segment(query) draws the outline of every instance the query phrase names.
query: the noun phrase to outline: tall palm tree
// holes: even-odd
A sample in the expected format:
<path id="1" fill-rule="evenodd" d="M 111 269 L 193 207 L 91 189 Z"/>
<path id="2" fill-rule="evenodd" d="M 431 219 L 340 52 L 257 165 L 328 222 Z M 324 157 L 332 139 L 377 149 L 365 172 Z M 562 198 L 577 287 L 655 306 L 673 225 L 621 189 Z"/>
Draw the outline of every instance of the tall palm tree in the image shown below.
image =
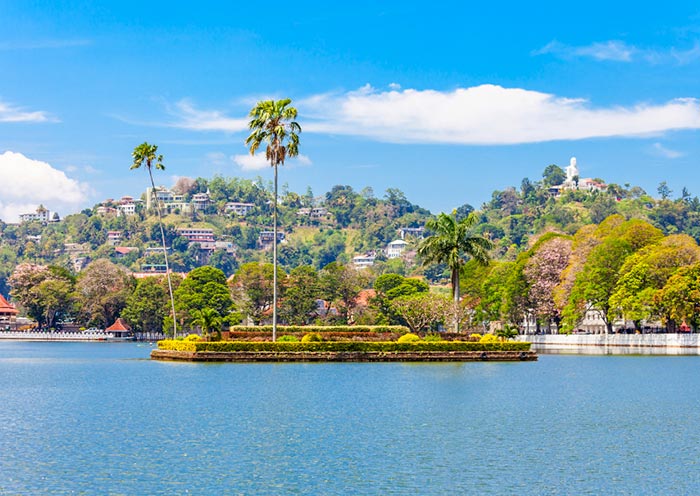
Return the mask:
<path id="1" fill-rule="evenodd" d="M 278 294 L 277 273 L 277 241 L 278 215 L 277 211 L 278 191 L 278 166 L 284 164 L 286 158 L 298 156 L 299 135 L 301 131 L 300 125 L 293 120 L 298 116 L 296 108 L 289 106 L 292 99 L 259 101 L 250 112 L 249 128 L 251 132 L 245 142 L 249 148 L 252 156 L 263 143 L 267 143 L 266 152 L 266 159 L 274 169 L 273 239 L 273 321 L 272 340 L 276 341 L 277 317 L 277 298 Z"/>
<path id="2" fill-rule="evenodd" d="M 200 327 L 203 333 L 210 334 L 213 330 L 215 333 L 215 340 L 220 340 L 221 336 L 220 330 L 222 325 L 223 320 L 217 310 L 210 308 L 206 308 L 194 312 L 193 324 Z"/>
<path id="3" fill-rule="evenodd" d="M 166 271 L 172 313 L 173 325 L 173 337 L 177 338 L 177 330 L 176 317 L 173 293 L 169 264 L 160 205 L 158 201 L 152 171 L 153 167 L 159 170 L 164 170 L 163 159 L 163 155 L 157 155 L 157 145 L 152 145 L 145 142 L 136 147 L 132 153 L 133 162 L 129 170 L 139 168 L 143 165 L 147 169 L 151 184 L 151 192 L 158 217 L 161 235 L 163 251 L 165 259 Z"/>
<path id="4" fill-rule="evenodd" d="M 417 253 L 422 259 L 424 265 L 435 263 L 446 263 L 450 269 L 453 300 L 455 304 L 459 304 L 460 298 L 460 270 L 466 261 L 465 256 L 469 256 L 485 266 L 490 260 L 488 251 L 492 248 L 492 243 L 486 238 L 473 234 L 472 229 L 477 222 L 476 214 L 471 213 L 461 221 L 457 221 L 455 215 L 448 215 L 441 212 L 437 217 L 426 222 L 425 228 L 435 233 L 422 241 L 418 248 Z M 459 320 L 455 319 L 455 332 L 459 332 Z"/>

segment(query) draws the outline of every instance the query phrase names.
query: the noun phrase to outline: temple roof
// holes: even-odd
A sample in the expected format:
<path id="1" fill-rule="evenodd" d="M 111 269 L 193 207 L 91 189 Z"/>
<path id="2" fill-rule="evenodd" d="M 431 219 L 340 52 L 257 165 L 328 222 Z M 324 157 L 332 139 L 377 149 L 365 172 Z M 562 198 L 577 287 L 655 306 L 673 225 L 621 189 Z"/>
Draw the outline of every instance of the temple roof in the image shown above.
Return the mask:
<path id="1" fill-rule="evenodd" d="M 120 318 L 117 318 L 114 324 L 113 324 L 105 330 L 108 331 L 130 331 L 131 329 L 129 325 Z"/>
<path id="2" fill-rule="evenodd" d="M 17 314 L 19 313 L 17 309 L 12 305 L 0 294 L 0 314 Z"/>

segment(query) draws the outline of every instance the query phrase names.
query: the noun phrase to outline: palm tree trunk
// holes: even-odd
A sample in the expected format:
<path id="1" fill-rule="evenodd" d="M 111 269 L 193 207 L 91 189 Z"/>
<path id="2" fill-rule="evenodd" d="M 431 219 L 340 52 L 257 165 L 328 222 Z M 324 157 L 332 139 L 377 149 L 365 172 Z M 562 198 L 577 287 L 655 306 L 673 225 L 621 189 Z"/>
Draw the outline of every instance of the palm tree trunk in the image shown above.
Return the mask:
<path id="1" fill-rule="evenodd" d="M 168 284 L 171 306 L 173 322 L 173 338 L 177 338 L 176 311 L 175 313 L 174 299 L 170 271 L 163 225 L 162 218 L 158 201 L 151 169 L 149 165 L 148 170 L 150 179 L 152 186 L 152 195 L 154 200 L 159 223 L 166 268 L 166 276 Z"/>
<path id="2" fill-rule="evenodd" d="M 276 342 L 277 320 L 277 239 L 277 225 L 278 221 L 277 214 L 278 184 L 278 166 L 276 162 L 276 151 L 275 153 L 274 176 L 274 192 L 273 215 L 273 312 L 272 335 L 272 341 Z"/>
<path id="3" fill-rule="evenodd" d="M 454 305 L 458 306 L 460 301 L 460 295 L 459 266 L 452 269 L 452 273 L 453 297 L 453 301 Z M 455 311 L 454 329 L 454 333 L 459 333 L 459 319 Z"/>

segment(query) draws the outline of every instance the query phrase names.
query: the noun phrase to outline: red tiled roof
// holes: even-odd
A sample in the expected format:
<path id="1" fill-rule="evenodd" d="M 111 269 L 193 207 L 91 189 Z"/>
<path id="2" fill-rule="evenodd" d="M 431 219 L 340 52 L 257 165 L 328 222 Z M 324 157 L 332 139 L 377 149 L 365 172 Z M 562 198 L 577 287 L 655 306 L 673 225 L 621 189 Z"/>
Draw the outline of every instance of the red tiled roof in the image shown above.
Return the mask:
<path id="1" fill-rule="evenodd" d="M 362 306 L 369 306 L 370 300 L 376 296 L 376 291 L 373 289 L 364 289 L 359 292 L 355 300 L 356 304 Z"/>
<path id="2" fill-rule="evenodd" d="M 119 247 L 115 247 L 115 251 L 120 254 L 125 255 L 133 251 L 139 249 L 135 247 L 125 247 L 117 246 Z"/>
<path id="3" fill-rule="evenodd" d="M 0 294 L 0 313 L 5 314 L 17 314 L 19 313 L 17 309 L 12 305 Z"/>
<path id="4" fill-rule="evenodd" d="M 106 331 L 129 331 L 131 330 L 130 326 L 126 323 L 120 318 L 117 318 L 114 324 L 106 329 Z"/>

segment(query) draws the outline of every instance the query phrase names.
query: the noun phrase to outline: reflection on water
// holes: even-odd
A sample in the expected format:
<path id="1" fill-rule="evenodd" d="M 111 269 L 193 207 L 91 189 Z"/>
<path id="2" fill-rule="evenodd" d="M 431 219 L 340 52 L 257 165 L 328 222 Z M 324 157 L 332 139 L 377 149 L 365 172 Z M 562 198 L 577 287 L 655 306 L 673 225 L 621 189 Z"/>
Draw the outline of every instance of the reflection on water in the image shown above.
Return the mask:
<path id="1" fill-rule="evenodd" d="M 146 359 L 150 349 L 133 344 L 79 343 L 2 343 L 0 350 L 0 494 L 73 493 L 176 494 L 182 493 L 285 494 L 501 494 L 621 494 L 697 493 L 700 488 L 700 472 L 696 470 L 700 441 L 693 417 L 700 397 L 699 357 L 540 356 L 540 362 L 440 364 L 197 364 L 152 362 Z"/>

